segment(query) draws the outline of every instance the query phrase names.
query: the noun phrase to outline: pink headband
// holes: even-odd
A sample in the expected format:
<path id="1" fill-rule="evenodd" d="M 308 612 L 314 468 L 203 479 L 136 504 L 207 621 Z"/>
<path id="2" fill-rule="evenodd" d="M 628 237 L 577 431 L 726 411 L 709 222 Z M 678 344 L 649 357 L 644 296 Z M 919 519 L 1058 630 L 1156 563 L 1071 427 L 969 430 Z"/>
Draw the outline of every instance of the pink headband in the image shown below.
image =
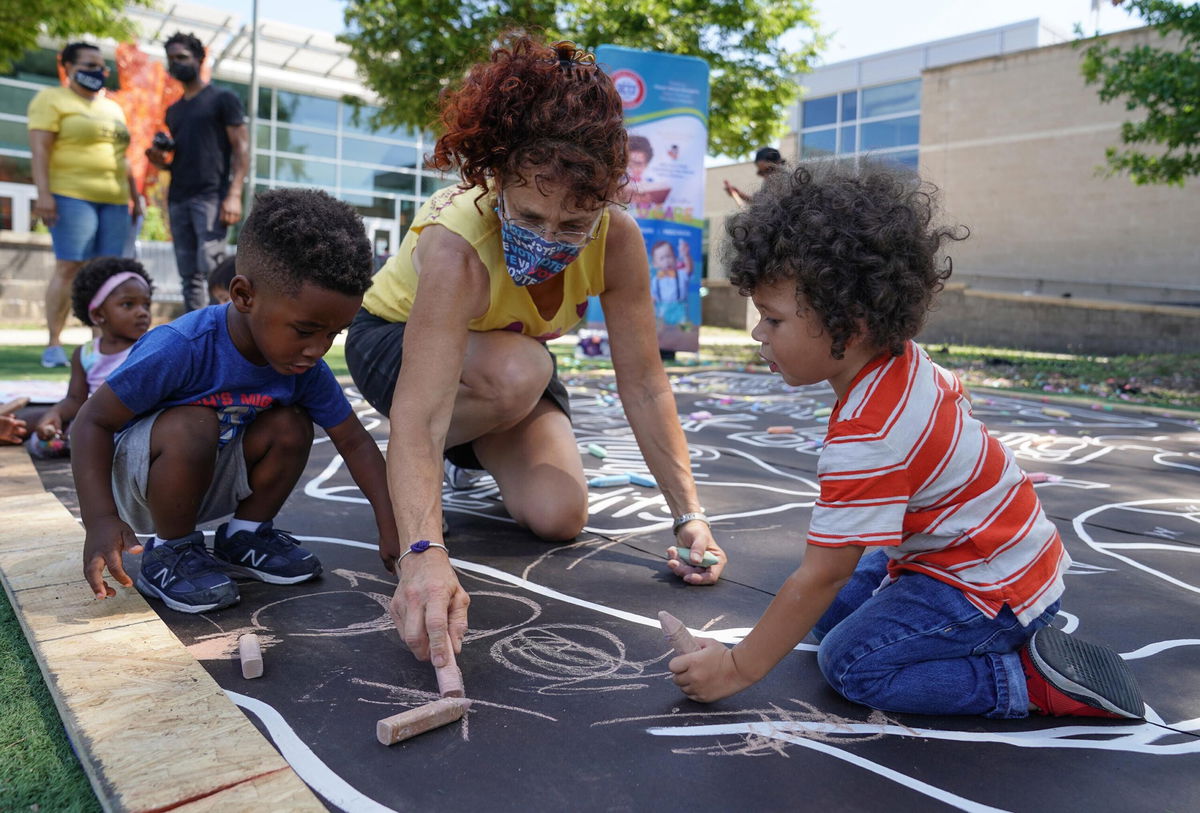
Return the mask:
<path id="1" fill-rule="evenodd" d="M 131 279 L 142 279 L 142 276 L 135 272 L 128 271 L 118 273 L 110 277 L 104 282 L 90 301 L 88 308 L 88 313 L 100 307 L 108 296 L 121 284 Z"/>

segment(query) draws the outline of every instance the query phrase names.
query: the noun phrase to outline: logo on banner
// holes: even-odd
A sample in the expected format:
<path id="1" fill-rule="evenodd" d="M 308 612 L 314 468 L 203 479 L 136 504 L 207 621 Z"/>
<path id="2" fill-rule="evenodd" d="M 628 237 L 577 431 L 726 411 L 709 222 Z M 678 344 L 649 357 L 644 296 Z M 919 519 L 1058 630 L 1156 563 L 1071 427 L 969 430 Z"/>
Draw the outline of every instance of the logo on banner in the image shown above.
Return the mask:
<path id="1" fill-rule="evenodd" d="M 639 74 L 629 69 L 620 69 L 612 73 L 611 78 L 625 109 L 637 108 L 645 99 L 646 95 L 646 87 L 645 82 Z"/>

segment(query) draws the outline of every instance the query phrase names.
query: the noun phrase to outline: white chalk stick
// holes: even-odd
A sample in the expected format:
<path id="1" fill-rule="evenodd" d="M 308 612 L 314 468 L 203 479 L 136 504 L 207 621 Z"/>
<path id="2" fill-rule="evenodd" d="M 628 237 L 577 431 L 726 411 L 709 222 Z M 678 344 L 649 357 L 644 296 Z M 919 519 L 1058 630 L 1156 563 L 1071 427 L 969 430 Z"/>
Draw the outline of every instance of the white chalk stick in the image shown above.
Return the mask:
<path id="1" fill-rule="evenodd" d="M 378 721 L 376 725 L 376 735 L 379 742 L 384 745 L 391 745 L 462 718 L 471 704 L 470 700 L 459 697 L 445 697 L 438 700 Z"/>
<path id="2" fill-rule="evenodd" d="M 255 633 L 247 633 L 240 636 L 238 642 L 239 656 L 243 678 L 248 679 L 261 677 L 263 673 L 263 662 L 259 640 Z"/>

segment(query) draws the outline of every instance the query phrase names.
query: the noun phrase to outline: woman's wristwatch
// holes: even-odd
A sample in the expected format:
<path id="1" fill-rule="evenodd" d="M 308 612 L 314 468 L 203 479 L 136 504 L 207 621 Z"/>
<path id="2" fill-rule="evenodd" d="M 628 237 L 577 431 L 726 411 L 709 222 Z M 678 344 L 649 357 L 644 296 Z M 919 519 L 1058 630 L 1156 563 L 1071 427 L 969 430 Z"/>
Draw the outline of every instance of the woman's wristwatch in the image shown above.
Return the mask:
<path id="1" fill-rule="evenodd" d="M 677 535 L 681 527 L 685 524 L 692 521 L 700 521 L 711 528 L 711 523 L 706 515 L 702 512 L 690 512 L 685 513 L 674 519 L 672 530 L 675 535 Z"/>

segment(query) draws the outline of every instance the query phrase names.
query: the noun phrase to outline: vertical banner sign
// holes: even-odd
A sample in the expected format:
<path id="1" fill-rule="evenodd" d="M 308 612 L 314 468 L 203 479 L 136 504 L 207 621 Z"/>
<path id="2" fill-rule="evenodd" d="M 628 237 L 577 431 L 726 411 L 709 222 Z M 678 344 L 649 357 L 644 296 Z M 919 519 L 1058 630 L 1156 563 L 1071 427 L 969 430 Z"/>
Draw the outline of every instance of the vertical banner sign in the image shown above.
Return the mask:
<path id="1" fill-rule="evenodd" d="M 702 241 L 704 194 L 704 160 L 707 150 L 707 120 L 709 100 L 708 65 L 702 59 L 603 45 L 596 50 L 596 61 L 609 73 L 623 101 L 626 124 L 629 134 L 628 194 L 631 213 L 641 229 L 649 261 L 650 284 L 661 350 L 698 351 L 701 315 Z M 598 327 L 604 316 L 594 301 L 588 310 L 588 326 Z"/>

